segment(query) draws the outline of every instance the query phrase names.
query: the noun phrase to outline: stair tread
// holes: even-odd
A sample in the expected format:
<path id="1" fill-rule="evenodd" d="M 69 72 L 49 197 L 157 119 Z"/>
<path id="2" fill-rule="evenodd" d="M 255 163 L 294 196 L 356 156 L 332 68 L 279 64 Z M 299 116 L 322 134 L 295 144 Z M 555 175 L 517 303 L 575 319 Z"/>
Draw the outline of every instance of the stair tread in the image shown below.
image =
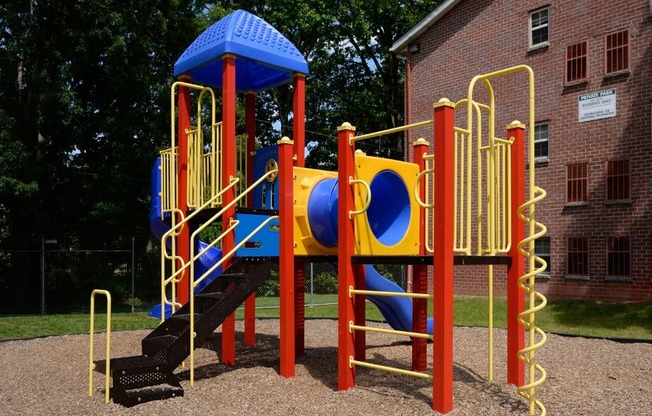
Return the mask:
<path id="1" fill-rule="evenodd" d="M 227 294 L 223 292 L 209 292 L 207 293 L 202 293 L 195 295 L 195 297 L 204 298 L 220 299 L 225 298 Z"/>
<path id="2" fill-rule="evenodd" d="M 176 319 L 185 321 L 189 321 L 190 319 L 190 315 L 189 313 L 187 314 L 175 314 L 170 317 L 172 319 Z M 196 313 L 194 314 L 195 318 L 195 321 L 199 319 L 202 315 L 203 314 Z"/>
<path id="3" fill-rule="evenodd" d="M 249 274 L 250 273 L 242 272 L 226 272 L 221 274 L 219 278 L 222 279 L 234 278 L 241 279 L 248 276 Z"/>
<path id="4" fill-rule="evenodd" d="M 167 383 L 161 383 L 153 385 L 129 389 L 126 390 L 126 394 L 129 396 L 141 395 L 149 393 L 150 394 L 158 394 L 164 392 L 171 392 L 178 391 L 183 392 L 183 388 L 179 385 L 175 385 Z"/>
<path id="5" fill-rule="evenodd" d="M 152 367 L 160 366 L 161 363 L 149 357 L 142 355 L 137 356 L 133 356 L 114 358 L 110 360 L 111 371 L 120 371 L 151 366 Z M 106 360 L 94 360 L 95 370 L 101 373 L 105 373 L 106 367 Z"/>

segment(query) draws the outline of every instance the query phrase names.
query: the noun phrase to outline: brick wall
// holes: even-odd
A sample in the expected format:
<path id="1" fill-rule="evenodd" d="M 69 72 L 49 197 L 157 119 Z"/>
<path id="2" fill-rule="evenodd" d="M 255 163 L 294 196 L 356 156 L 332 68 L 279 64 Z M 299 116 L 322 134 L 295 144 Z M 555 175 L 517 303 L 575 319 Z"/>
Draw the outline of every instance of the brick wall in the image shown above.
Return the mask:
<path id="1" fill-rule="evenodd" d="M 638 301 L 652 298 L 652 136 L 651 128 L 652 72 L 652 20 L 649 1 L 615 0 L 611 2 L 563 1 L 512 1 L 464 0 L 418 38 L 419 52 L 407 55 L 410 85 L 406 95 L 410 101 L 411 114 L 408 123 L 432 119 L 432 104 L 444 96 L 454 101 L 466 96 L 469 82 L 473 76 L 520 64 L 528 64 L 535 72 L 536 120 L 550 122 L 549 162 L 536 164 L 536 183 L 548 192 L 547 200 L 537 206 L 537 218 L 547 225 L 551 248 L 550 278 L 537 280 L 539 290 L 553 298 L 574 298 L 625 301 Z M 496 126 L 500 129 L 513 120 L 527 121 L 527 85 L 525 76 L 518 75 L 491 83 L 496 91 L 497 113 Z M 617 114 L 614 118 L 578 123 L 578 95 L 612 89 L 617 89 Z M 630 36 L 630 71 L 616 76 L 605 76 L 604 53 L 606 33 L 628 28 Z M 605 168 L 607 160 L 630 159 L 631 200 L 623 203 L 605 203 Z M 609 279 L 606 275 L 607 236 L 630 236 L 631 278 L 625 281 Z M 589 163 L 589 194 L 587 203 L 579 206 L 565 204 L 566 165 L 578 162 Z M 566 275 L 566 242 L 569 237 L 589 238 L 589 279 L 573 279 Z M 588 47 L 588 78 L 586 82 L 564 85 L 566 46 L 586 40 Z M 549 8 L 549 46 L 528 51 L 529 12 L 547 4 Z M 459 267 L 455 269 L 455 289 L 457 294 L 486 294 L 486 267 Z M 432 128 L 423 128 L 409 133 L 408 142 L 423 136 L 432 143 Z M 496 267 L 496 294 L 504 294 L 505 269 Z M 485 102 L 485 89 L 480 85 L 473 97 Z"/>

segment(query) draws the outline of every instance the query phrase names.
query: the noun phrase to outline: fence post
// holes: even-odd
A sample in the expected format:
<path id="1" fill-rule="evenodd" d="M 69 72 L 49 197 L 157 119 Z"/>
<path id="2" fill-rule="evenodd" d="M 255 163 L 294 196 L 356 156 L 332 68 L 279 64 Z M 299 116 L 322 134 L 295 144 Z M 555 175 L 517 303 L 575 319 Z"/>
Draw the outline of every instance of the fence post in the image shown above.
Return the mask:
<path id="1" fill-rule="evenodd" d="M 45 240 L 44 235 L 42 235 L 41 244 L 41 262 L 40 266 L 41 276 L 41 300 L 40 311 L 41 315 L 45 315 Z"/>
<path id="2" fill-rule="evenodd" d="M 131 254 L 132 259 L 131 276 L 131 312 L 134 313 L 135 311 L 135 239 L 133 235 L 132 237 Z"/>

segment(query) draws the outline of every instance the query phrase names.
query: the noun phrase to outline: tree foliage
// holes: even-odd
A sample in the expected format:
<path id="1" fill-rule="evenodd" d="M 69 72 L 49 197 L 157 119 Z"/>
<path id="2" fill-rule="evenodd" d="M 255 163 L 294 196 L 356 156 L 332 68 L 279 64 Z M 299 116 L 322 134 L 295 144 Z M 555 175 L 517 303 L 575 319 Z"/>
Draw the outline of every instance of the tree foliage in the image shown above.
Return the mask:
<path id="1" fill-rule="evenodd" d="M 115 0 L 11 0 L 0 4 L 0 250 L 37 250 L 43 236 L 57 238 L 61 247 L 115 248 L 128 246 L 132 235 L 142 238 L 148 235 L 149 172 L 159 150 L 169 145 L 169 96 L 174 62 L 201 31 L 231 11 L 244 8 L 266 20 L 293 42 L 309 61 L 306 111 L 309 166 L 336 169 L 334 154 L 336 127 L 346 120 L 356 126 L 359 132 L 377 131 L 403 124 L 403 65 L 401 58 L 389 52 L 389 47 L 441 1 L 381 0 L 373 2 L 358 0 L 298 0 L 294 1 L 228 0 L 213 3 L 200 0 L 143 0 L 126 2 Z M 259 93 L 258 131 L 262 144 L 272 144 L 283 135 L 292 136 L 292 85 L 287 85 Z M 400 139 L 385 139 L 364 145 L 366 152 L 401 159 Z M 8 278 L 0 275 L 0 284 L 3 288 Z"/>

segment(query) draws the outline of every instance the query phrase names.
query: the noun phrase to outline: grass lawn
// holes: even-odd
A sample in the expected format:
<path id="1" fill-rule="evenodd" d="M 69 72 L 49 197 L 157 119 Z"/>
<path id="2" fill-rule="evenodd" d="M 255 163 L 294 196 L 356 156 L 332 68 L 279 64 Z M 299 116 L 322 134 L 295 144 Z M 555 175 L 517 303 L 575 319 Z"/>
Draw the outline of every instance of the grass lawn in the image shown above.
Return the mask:
<path id="1" fill-rule="evenodd" d="M 622 304 L 574 300 L 572 301 L 551 301 L 544 310 L 536 315 L 537 324 L 545 331 L 561 334 L 625 339 L 652 340 L 652 302 Z M 89 315 L 84 313 L 72 313 L 63 315 L 46 315 L 6 316 L 0 317 L 0 340 L 27 338 L 44 336 L 89 333 Z M 456 297 L 454 321 L 457 326 L 487 326 L 488 299 L 481 297 Z M 112 331 L 153 328 L 158 324 L 158 320 L 148 317 L 145 312 L 118 312 L 112 314 Z M 316 295 L 313 299 L 306 297 L 305 317 L 310 318 L 337 318 L 336 295 Z M 258 309 L 256 315 L 261 318 L 278 318 L 278 298 L 258 298 L 256 304 Z M 506 310 L 506 299 L 494 299 L 494 327 L 505 328 Z M 383 318 L 373 304 L 367 301 L 367 318 L 371 320 L 382 320 Z M 95 324 L 97 331 L 105 330 L 106 314 L 97 314 Z M 243 311 L 239 309 L 236 313 L 236 319 L 242 319 Z M 332 303 L 324 306 L 309 306 L 311 304 Z"/>

